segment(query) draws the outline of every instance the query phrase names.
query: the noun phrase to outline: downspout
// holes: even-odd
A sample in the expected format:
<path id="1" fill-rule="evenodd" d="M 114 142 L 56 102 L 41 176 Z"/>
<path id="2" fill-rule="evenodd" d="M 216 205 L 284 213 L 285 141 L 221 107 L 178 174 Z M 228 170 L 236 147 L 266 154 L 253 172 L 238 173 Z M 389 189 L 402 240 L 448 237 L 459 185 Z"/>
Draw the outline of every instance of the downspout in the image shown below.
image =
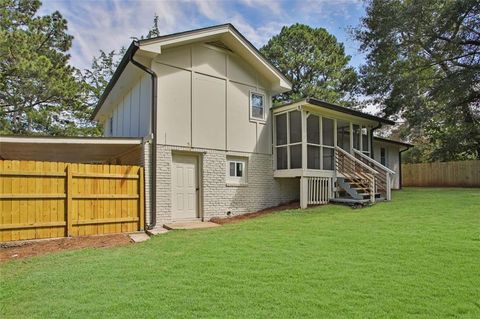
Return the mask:
<path id="1" fill-rule="evenodd" d="M 382 123 L 380 122 L 378 122 L 378 125 L 370 130 L 370 151 L 371 149 L 370 156 L 373 160 L 374 158 L 373 135 L 374 131 L 382 127 Z"/>
<path id="2" fill-rule="evenodd" d="M 408 148 L 399 151 L 399 190 L 403 189 L 402 188 L 402 168 L 401 153 L 410 149 L 412 147 L 408 146 L 406 147 Z"/>
<path id="3" fill-rule="evenodd" d="M 151 94 L 151 126 L 150 131 L 152 135 L 151 160 L 151 175 L 150 173 L 151 181 L 150 194 L 151 210 L 151 217 L 150 224 L 146 225 L 144 229 L 153 229 L 156 225 L 156 195 L 157 189 L 156 185 L 157 165 L 156 166 L 157 160 L 157 76 L 155 72 L 151 69 L 136 61 L 133 58 L 137 50 L 139 49 L 138 42 L 134 41 L 134 48 L 129 58 L 130 62 L 151 76 L 152 89 Z"/>

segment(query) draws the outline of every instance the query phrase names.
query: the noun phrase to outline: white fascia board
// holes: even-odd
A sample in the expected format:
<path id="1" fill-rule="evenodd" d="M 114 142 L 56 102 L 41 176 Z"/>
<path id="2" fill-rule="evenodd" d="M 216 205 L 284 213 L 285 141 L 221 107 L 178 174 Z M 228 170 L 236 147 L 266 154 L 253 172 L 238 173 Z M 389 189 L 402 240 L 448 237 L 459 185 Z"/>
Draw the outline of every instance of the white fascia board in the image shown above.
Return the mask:
<path id="1" fill-rule="evenodd" d="M 66 138 L 48 137 L 23 137 L 13 136 L 11 137 L 0 137 L 0 143 L 20 143 L 43 144 L 93 144 L 116 145 L 138 145 L 142 143 L 142 138 L 74 138 L 76 137 L 71 138 L 65 137 Z"/>

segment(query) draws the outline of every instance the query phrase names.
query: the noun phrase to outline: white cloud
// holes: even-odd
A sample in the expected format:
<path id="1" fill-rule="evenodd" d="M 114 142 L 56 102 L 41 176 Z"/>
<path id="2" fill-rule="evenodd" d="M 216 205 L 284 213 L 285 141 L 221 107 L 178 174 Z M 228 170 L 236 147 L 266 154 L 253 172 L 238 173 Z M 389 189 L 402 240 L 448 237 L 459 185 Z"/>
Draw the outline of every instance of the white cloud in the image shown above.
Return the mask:
<path id="1" fill-rule="evenodd" d="M 159 16 L 159 25 L 161 34 L 166 34 L 218 24 L 231 23 L 237 27 L 255 46 L 260 47 L 266 43 L 272 36 L 280 32 L 282 26 L 299 22 L 328 28 L 335 27 L 339 29 L 338 23 L 346 21 L 351 13 L 352 7 L 355 11 L 361 4 L 358 0 L 310 0 L 288 1 L 266 0 L 164 0 L 160 1 L 138 0 L 107 0 L 101 1 L 79 0 L 45 0 L 39 14 L 50 13 L 55 10 L 59 10 L 67 19 L 69 27 L 69 33 L 75 37 L 71 51 L 71 63 L 81 69 L 89 67 L 93 56 L 97 56 L 100 49 L 107 51 L 117 50 L 122 46 L 128 46 L 132 37 L 144 35 L 152 25 L 154 13 Z"/>

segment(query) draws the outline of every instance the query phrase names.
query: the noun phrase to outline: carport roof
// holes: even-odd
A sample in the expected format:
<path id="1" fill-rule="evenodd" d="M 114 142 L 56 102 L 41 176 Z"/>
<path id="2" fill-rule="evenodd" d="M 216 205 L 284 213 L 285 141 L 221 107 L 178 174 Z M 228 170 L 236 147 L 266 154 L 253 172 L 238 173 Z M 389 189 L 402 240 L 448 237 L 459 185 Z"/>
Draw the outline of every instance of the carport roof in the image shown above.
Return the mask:
<path id="1" fill-rule="evenodd" d="M 43 137 L 5 136 L 0 136 L 0 159 L 11 160 L 24 160 L 47 161 L 69 162 L 78 163 L 103 163 L 107 162 L 133 150 L 141 145 L 143 141 L 141 138 L 117 138 L 95 137 Z"/>

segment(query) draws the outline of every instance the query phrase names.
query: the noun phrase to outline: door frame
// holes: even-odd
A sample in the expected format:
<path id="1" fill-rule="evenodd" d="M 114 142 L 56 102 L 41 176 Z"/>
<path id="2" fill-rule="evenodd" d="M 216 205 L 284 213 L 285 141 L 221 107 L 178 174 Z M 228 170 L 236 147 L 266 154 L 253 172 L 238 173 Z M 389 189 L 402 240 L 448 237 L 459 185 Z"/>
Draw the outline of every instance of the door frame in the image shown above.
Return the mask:
<path id="1" fill-rule="evenodd" d="M 204 152 L 200 152 L 179 150 L 172 150 L 171 163 L 171 175 L 170 180 L 172 180 L 173 169 L 174 161 L 174 156 L 187 156 L 195 158 L 196 162 L 197 170 L 196 174 L 198 190 L 196 193 L 197 210 L 195 218 L 199 219 L 204 222 L 203 187 L 203 156 Z M 174 219 L 173 212 L 173 188 L 171 184 L 170 189 L 171 194 L 170 198 L 172 210 L 171 208 L 171 218 Z"/>

